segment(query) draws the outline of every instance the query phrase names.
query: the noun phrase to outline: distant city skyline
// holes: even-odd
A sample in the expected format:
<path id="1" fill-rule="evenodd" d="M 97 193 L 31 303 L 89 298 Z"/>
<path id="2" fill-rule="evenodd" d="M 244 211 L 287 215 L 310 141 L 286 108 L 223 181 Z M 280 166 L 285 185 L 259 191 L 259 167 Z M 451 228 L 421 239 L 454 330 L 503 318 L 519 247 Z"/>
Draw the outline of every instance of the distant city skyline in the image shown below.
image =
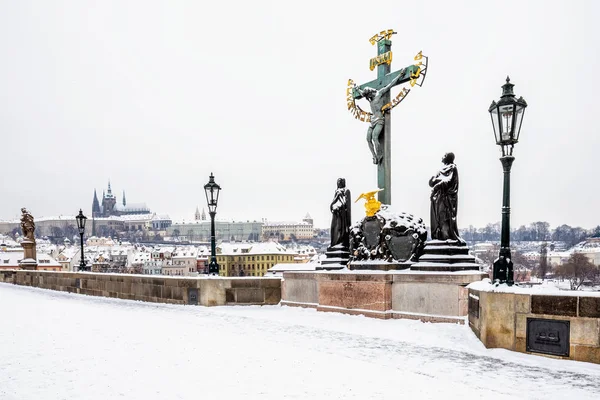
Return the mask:
<path id="1" fill-rule="evenodd" d="M 591 228 L 600 224 L 596 166 L 600 139 L 595 119 L 600 60 L 599 2 L 505 0 L 502 4 L 469 1 L 414 3 L 408 10 L 404 2 L 386 4 L 387 11 L 377 19 L 363 18 L 357 23 L 347 16 L 371 7 L 363 1 L 350 0 L 340 4 L 307 0 L 296 5 L 262 0 L 234 3 L 211 3 L 209 19 L 205 4 L 192 2 L 92 1 L 57 2 L 3 2 L 0 6 L 0 48 L 4 60 L 0 65 L 0 140 L 2 144 L 3 188 L 0 204 L 0 219 L 17 219 L 21 207 L 26 207 L 37 217 L 91 212 L 93 188 L 104 188 L 109 178 L 119 197 L 124 188 L 131 203 L 145 202 L 151 210 L 175 220 L 192 219 L 196 206 L 205 206 L 203 187 L 212 171 L 222 188 L 217 218 L 236 220 L 299 220 L 309 211 L 317 227 L 330 226 L 330 205 L 338 177 L 344 177 L 354 197 L 377 188 L 376 173 L 365 138 L 367 124 L 354 119 L 347 109 L 345 96 L 348 79 L 363 83 L 376 78 L 368 63 L 377 53 L 368 38 L 384 29 L 396 29 L 392 38 L 393 70 L 407 66 L 421 49 L 430 61 L 426 83 L 395 108 L 392 129 L 392 207 L 419 216 L 429 225 L 429 179 L 439 168 L 442 155 L 454 151 L 460 176 L 458 227 L 483 226 L 501 219 L 502 171 L 488 110 L 491 100 L 498 100 L 506 75 L 510 75 L 516 95 L 528 101 L 511 176 L 511 227 L 538 221 Z M 354 222 L 364 214 L 361 202 L 352 205 Z"/>
<path id="2" fill-rule="evenodd" d="M 277 219 L 262 216 L 256 217 L 251 215 L 234 218 L 224 215 L 217 210 L 217 220 L 226 221 L 236 221 L 241 222 L 245 221 L 254 222 L 283 222 L 287 221 L 294 222 L 300 222 L 308 213 L 312 218 L 312 214 L 310 211 Z M 167 210 L 154 210 L 148 206 L 151 214 L 164 215 L 168 215 L 174 223 L 192 223 L 197 221 L 195 213 L 197 208 L 201 215 L 203 211 L 209 221 L 206 204 L 200 203 L 189 212 L 175 216 Z M 542 219 L 527 221 L 519 224 L 511 223 L 511 230 L 519 228 L 521 226 L 528 226 L 536 222 L 550 222 L 550 229 L 554 229 L 559 226 L 566 224 L 575 227 L 579 227 L 588 230 L 592 230 L 600 225 L 600 221 L 590 223 L 590 225 L 576 225 L 560 221 L 554 224 L 547 219 Z M 364 217 L 364 207 L 361 205 L 354 204 L 353 209 L 353 220 L 356 222 Z M 459 229 L 463 230 L 472 226 L 475 228 L 483 228 L 490 224 L 500 226 L 500 219 L 494 221 L 487 221 L 480 225 L 459 225 Z M 35 218 L 47 218 L 57 216 L 76 216 L 75 212 L 71 213 L 61 213 L 45 215 L 34 215 Z M 20 210 L 11 217 L 1 217 L 0 221 L 7 220 L 18 220 L 20 217 Z M 324 225 L 314 224 L 315 229 L 328 229 L 331 221 L 326 221 Z M 89 210 L 89 217 L 91 218 L 92 214 L 90 205 Z"/>

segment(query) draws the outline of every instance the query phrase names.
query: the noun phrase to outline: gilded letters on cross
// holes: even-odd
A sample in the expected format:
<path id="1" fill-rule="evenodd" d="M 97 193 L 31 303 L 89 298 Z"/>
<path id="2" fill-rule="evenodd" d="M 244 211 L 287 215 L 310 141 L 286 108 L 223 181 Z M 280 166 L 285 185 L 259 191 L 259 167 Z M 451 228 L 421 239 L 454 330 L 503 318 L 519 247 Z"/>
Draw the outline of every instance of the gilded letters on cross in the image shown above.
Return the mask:
<path id="1" fill-rule="evenodd" d="M 391 65 L 392 59 L 392 53 L 393 52 L 389 51 L 385 53 L 375 57 L 370 60 L 370 70 L 372 71 L 379 65 L 386 64 Z"/>

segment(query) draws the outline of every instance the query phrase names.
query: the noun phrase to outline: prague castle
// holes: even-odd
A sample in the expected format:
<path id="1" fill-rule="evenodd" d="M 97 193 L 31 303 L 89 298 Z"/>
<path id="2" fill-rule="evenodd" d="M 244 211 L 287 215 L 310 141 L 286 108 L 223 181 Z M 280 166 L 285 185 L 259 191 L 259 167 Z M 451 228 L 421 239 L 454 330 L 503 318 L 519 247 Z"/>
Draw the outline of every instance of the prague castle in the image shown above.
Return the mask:
<path id="1" fill-rule="evenodd" d="M 102 203 L 99 202 L 96 191 L 94 189 L 94 194 L 92 208 L 92 215 L 94 218 L 127 215 L 148 214 L 152 213 L 145 203 L 127 204 L 124 190 L 123 193 L 122 202 L 118 204 L 116 196 L 113 195 L 110 182 L 109 180 L 107 191 L 103 192 Z"/>

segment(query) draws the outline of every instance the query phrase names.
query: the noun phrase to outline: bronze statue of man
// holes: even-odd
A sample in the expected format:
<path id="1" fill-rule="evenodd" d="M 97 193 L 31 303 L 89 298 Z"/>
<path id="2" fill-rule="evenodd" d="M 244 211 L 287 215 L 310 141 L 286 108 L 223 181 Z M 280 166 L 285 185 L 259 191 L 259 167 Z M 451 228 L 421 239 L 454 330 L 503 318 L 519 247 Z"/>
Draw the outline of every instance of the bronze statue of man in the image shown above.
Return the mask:
<path id="1" fill-rule="evenodd" d="M 395 86 L 403 75 L 405 69 L 402 69 L 396 78 L 392 80 L 389 84 L 379 90 L 369 87 L 362 89 L 355 85 L 354 89 L 369 101 L 372 114 L 371 118 L 371 122 L 367 132 L 367 139 L 368 145 L 373 157 L 373 164 L 380 164 L 383 159 L 383 149 L 381 144 L 380 137 L 384 129 L 384 124 L 385 124 L 383 107 L 386 103 L 385 96 L 393 86 Z"/>
<path id="2" fill-rule="evenodd" d="M 458 200 L 459 178 L 457 167 L 454 163 L 455 155 L 451 152 L 445 154 L 442 159 L 443 165 L 442 169 L 429 180 L 429 184 L 432 189 L 430 198 L 431 200 L 431 236 L 433 240 L 455 240 L 462 243 L 466 243 L 459 235 L 457 224 L 457 212 Z"/>
<path id="3" fill-rule="evenodd" d="M 344 178 L 339 178 L 337 181 L 337 188 L 330 206 L 330 210 L 332 214 L 331 231 L 331 240 L 330 247 L 333 247 L 337 245 L 342 245 L 345 249 L 349 249 L 349 244 L 351 221 L 351 195 L 349 189 L 346 188 L 346 183 Z"/>
<path id="4" fill-rule="evenodd" d="M 21 227 L 23 236 L 31 241 L 35 241 L 34 230 L 35 232 L 35 225 L 33 217 L 25 208 L 20 209 L 22 213 L 21 220 Z"/>

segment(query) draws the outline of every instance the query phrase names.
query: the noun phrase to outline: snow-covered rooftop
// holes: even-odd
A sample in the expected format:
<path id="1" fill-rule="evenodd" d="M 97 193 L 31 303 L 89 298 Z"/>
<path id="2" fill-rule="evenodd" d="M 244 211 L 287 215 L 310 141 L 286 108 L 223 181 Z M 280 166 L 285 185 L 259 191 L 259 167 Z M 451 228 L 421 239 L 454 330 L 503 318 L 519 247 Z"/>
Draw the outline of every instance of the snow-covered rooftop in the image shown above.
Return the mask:
<path id="1" fill-rule="evenodd" d="M 287 249 L 278 243 L 274 242 L 246 243 L 231 243 L 223 242 L 217 246 L 217 252 L 222 255 L 245 255 L 268 254 L 287 254 L 291 255 L 296 254 L 292 251 Z"/>
<path id="2" fill-rule="evenodd" d="M 23 250 L 15 250 L 8 251 L 0 251 L 0 268 L 19 267 L 19 261 L 23 259 L 24 254 Z M 59 267 L 62 265 L 49 255 L 49 254 L 37 252 L 37 259 L 38 265 L 45 267 Z"/>

